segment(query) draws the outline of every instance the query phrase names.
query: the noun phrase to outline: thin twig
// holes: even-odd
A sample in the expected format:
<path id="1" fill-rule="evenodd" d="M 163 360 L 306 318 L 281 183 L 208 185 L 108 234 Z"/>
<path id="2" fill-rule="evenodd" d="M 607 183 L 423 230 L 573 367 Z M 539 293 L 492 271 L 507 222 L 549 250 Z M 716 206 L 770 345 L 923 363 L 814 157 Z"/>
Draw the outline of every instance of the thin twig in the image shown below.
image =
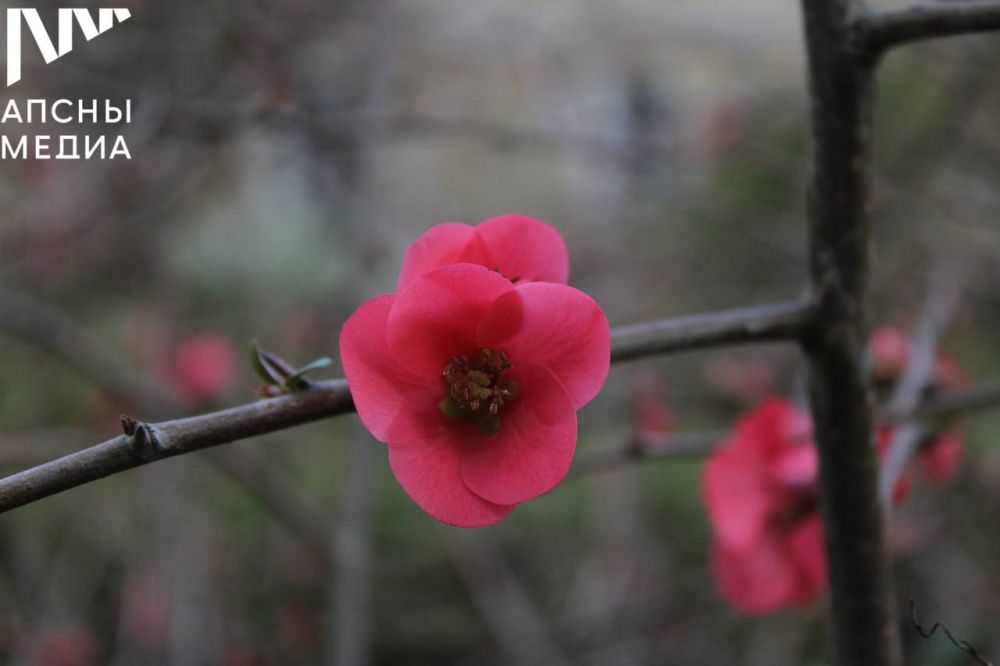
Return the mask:
<path id="1" fill-rule="evenodd" d="M 131 432 L 98 445 L 0 480 L 0 513 L 109 475 L 154 461 L 353 411 L 353 403 L 345 381 L 318 382 L 308 390 L 204 415 L 156 424 L 146 424 L 129 419 Z M 791 338 L 800 334 L 812 321 L 812 309 L 804 303 L 786 303 L 651 322 L 613 331 L 612 358 L 616 361 L 701 347 L 765 339 Z"/>
<path id="2" fill-rule="evenodd" d="M 912 599 L 909 602 L 910 616 L 914 627 L 920 636 L 926 639 L 931 638 L 939 628 L 943 631 L 946 636 L 953 645 L 966 653 L 978 663 L 982 666 L 993 666 L 992 662 L 989 661 L 983 656 L 971 644 L 964 640 L 956 639 L 947 626 L 940 622 L 935 622 L 929 630 L 926 630 L 919 621 L 916 610 L 915 603 Z"/>
<path id="3" fill-rule="evenodd" d="M 925 389 L 931 380 L 937 354 L 939 340 L 959 301 L 958 281 L 953 271 L 943 265 L 932 274 L 931 283 L 923 313 L 912 338 L 907 365 L 888 404 L 889 413 L 911 413 L 918 407 Z M 901 425 L 895 433 L 880 473 L 879 492 L 886 513 L 891 509 L 896 486 L 927 432 L 925 423 L 911 421 Z"/>
<path id="4" fill-rule="evenodd" d="M 59 358 L 81 375 L 95 383 L 105 394 L 121 404 L 146 409 L 154 406 L 161 414 L 181 412 L 180 402 L 149 380 L 135 375 L 107 347 L 85 333 L 73 320 L 54 308 L 24 295 L 0 288 L 0 330 L 37 347 Z"/>
<path id="5" fill-rule="evenodd" d="M 216 471 L 226 475 L 237 483 L 239 487 L 258 501 L 291 535 L 300 539 L 308 548 L 317 561 L 324 561 L 327 555 L 327 538 L 321 517 L 304 504 L 290 483 L 275 475 L 267 463 L 243 450 L 242 455 L 233 456 L 231 451 L 207 450 L 202 454 L 213 466 Z"/>
<path id="6" fill-rule="evenodd" d="M 945 420 L 971 412 L 994 407 L 1000 403 L 1000 380 L 992 380 L 967 388 L 951 390 L 932 397 L 920 403 L 918 407 L 909 413 L 887 413 L 887 419 L 897 422 L 904 422 L 908 420 L 923 420 L 928 421 Z"/>
<path id="7" fill-rule="evenodd" d="M 356 432 L 350 440 L 349 470 L 342 494 L 339 508 L 331 530 L 330 563 L 331 610 L 329 620 L 330 636 L 327 651 L 330 666 L 362 666 L 370 662 L 372 623 L 372 524 L 375 512 L 375 463 L 377 450 L 369 440 Z"/>
<path id="8" fill-rule="evenodd" d="M 124 409 L 135 409 L 148 415 L 175 416 L 183 413 L 183 405 L 177 396 L 160 383 L 148 380 L 131 370 L 121 359 L 99 340 L 91 337 L 71 318 L 57 309 L 28 296 L 0 288 L 0 330 L 35 346 L 60 359 L 98 387 L 102 392 Z M 267 466 L 247 457 L 243 452 L 231 452 L 227 458 L 210 454 L 204 458 L 208 464 L 234 482 L 255 499 L 291 533 L 305 539 L 315 553 L 322 553 L 325 542 L 323 529 L 318 529 L 317 518 Z"/>
<path id="9" fill-rule="evenodd" d="M 596 450 L 580 456 L 574 464 L 571 473 L 574 477 L 612 471 L 635 462 L 684 458 L 699 458 L 711 454 L 728 436 L 728 431 L 707 431 L 670 434 L 655 437 L 647 436 L 633 436 L 625 445 Z"/>
<path id="10" fill-rule="evenodd" d="M 519 579 L 486 532 L 460 532 L 442 528 L 439 533 L 461 579 L 499 646 L 512 664 L 546 664 L 552 666 L 562 666 L 570 663 L 551 636 L 546 623 Z"/>
<path id="11" fill-rule="evenodd" d="M 807 301 L 789 301 L 649 322 L 616 328 L 612 336 L 612 361 L 619 362 L 653 355 L 673 353 L 728 344 L 795 340 L 815 321 L 816 307 Z"/>
<path id="12" fill-rule="evenodd" d="M 873 53 L 906 43 L 950 36 L 1000 30 L 1000 0 L 961 0 L 945 2 L 939 0 L 917 3 L 904 8 L 883 11 L 860 16 L 855 25 L 861 45 Z"/>
<path id="13" fill-rule="evenodd" d="M 287 428 L 328 417 L 353 411 L 353 403 L 346 383 L 342 379 L 316 383 L 307 391 L 277 397 L 207 414 L 155 424 L 148 424 L 123 417 L 124 434 L 102 443 L 0 480 L 0 513 L 97 479 L 155 461 Z"/>

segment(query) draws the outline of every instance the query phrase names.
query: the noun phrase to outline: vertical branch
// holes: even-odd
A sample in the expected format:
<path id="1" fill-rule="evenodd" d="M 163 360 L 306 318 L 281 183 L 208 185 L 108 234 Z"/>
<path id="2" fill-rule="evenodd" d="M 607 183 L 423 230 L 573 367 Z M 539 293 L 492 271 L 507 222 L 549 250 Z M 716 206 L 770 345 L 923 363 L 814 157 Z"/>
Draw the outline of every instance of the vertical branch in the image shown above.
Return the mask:
<path id="1" fill-rule="evenodd" d="M 868 209 L 874 61 L 855 50 L 849 25 L 857 8 L 853 0 L 802 0 L 808 53 L 814 154 L 809 198 L 810 266 L 812 285 L 820 304 L 819 322 L 803 343 L 810 367 L 810 393 L 819 448 L 823 516 L 830 581 L 835 663 L 844 666 L 897 666 L 900 662 L 899 643 L 895 628 L 882 512 L 877 493 L 878 466 L 873 439 L 874 415 L 865 361 L 868 333 L 869 234 Z"/>
<path id="2" fill-rule="evenodd" d="M 368 438 L 360 434 L 360 428 L 356 428 L 350 446 L 350 470 L 342 496 L 340 511 L 334 526 L 330 550 L 331 570 L 328 657 L 328 663 L 334 666 L 364 666 L 370 659 L 372 596 L 371 564 L 372 554 L 372 523 L 374 516 L 374 468 L 376 448 Z"/>

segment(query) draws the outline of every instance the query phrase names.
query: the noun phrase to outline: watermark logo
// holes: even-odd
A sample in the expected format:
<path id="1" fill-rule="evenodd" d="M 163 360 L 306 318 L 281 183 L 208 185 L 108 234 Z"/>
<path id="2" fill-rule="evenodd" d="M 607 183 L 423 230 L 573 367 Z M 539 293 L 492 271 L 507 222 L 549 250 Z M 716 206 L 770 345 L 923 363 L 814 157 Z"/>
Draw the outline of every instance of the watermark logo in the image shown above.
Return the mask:
<path id="1" fill-rule="evenodd" d="M 2 107 L 0 118 L 0 160 L 100 160 L 131 159 L 123 129 L 131 123 L 132 99 L 56 99 L 36 98 L 22 99 L 11 96 Z M 37 10 L 32 8 L 10 8 L 6 10 L 7 26 L 7 87 L 21 80 L 23 35 L 25 26 L 47 65 L 74 50 L 74 34 L 81 33 L 88 42 L 132 17 L 130 10 L 125 8 L 100 8 L 95 15 L 86 8 L 59 8 L 56 40 L 45 27 Z"/>
<path id="2" fill-rule="evenodd" d="M 22 29 L 26 24 L 46 64 L 48 64 L 70 52 L 73 48 L 74 26 L 78 25 L 85 39 L 89 41 L 111 29 L 117 23 L 121 23 L 129 19 L 131 14 L 128 8 L 98 8 L 96 23 L 89 9 L 81 8 L 59 8 L 58 13 L 58 35 L 55 43 L 43 23 L 37 10 L 32 8 L 8 8 L 7 13 L 7 84 L 8 88 L 21 79 Z"/>

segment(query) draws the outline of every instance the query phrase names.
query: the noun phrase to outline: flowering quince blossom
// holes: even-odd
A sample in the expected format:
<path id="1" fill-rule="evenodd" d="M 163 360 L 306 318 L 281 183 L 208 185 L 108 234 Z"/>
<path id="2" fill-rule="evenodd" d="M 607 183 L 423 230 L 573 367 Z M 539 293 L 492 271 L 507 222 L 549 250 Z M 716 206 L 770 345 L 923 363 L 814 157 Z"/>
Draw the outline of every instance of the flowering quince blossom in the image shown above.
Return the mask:
<path id="1" fill-rule="evenodd" d="M 231 344 L 222 336 L 213 332 L 206 332 L 194 336 L 184 341 L 177 350 L 173 370 L 174 385 L 180 394 L 193 403 L 203 402 L 217 398 L 229 387 L 235 376 L 238 365 L 237 356 Z"/>
<path id="2" fill-rule="evenodd" d="M 560 234 L 549 225 L 526 216 L 508 214 L 489 219 L 474 227 L 460 223 L 444 223 L 432 227 L 413 243 L 405 255 L 397 285 L 400 291 L 416 278 L 436 268 L 459 263 L 477 264 L 498 272 L 514 282 L 527 281 L 540 281 L 564 284 L 568 281 L 569 265 L 568 251 Z"/>
<path id="3" fill-rule="evenodd" d="M 566 285 L 543 282 L 513 282 L 505 276 L 516 264 L 499 262 L 499 271 L 465 262 L 414 274 L 397 294 L 379 296 L 362 305 L 346 322 L 340 335 L 340 349 L 346 375 L 361 422 L 377 439 L 388 444 L 389 463 L 397 479 L 413 500 L 435 519 L 458 527 L 486 526 L 502 519 L 517 505 L 549 491 L 563 479 L 570 466 L 577 439 L 576 413 L 600 391 L 608 374 L 610 358 L 610 330 L 604 312 L 588 295 Z"/>
<path id="4" fill-rule="evenodd" d="M 870 348 L 877 389 L 883 399 L 888 397 L 908 365 L 913 343 L 909 336 L 896 328 L 883 327 L 873 331 Z M 921 442 L 916 460 L 931 483 L 944 484 L 954 479 L 959 470 L 963 448 L 962 436 L 957 430 L 951 429 L 943 432 L 933 433 Z M 936 355 L 929 385 L 924 391 L 928 396 L 945 389 L 964 383 L 964 379 L 954 358 L 940 350 Z M 893 436 L 893 429 L 883 428 L 879 434 L 880 453 L 885 454 Z"/>
<path id="5" fill-rule="evenodd" d="M 765 614 L 789 606 L 806 604 L 817 598 L 825 585 L 826 569 L 821 522 L 819 513 L 818 460 L 809 417 L 785 401 L 772 397 L 738 422 L 730 437 L 709 459 L 703 473 L 703 494 L 715 539 L 712 556 L 713 573 L 723 597 L 738 610 L 753 614 Z"/>

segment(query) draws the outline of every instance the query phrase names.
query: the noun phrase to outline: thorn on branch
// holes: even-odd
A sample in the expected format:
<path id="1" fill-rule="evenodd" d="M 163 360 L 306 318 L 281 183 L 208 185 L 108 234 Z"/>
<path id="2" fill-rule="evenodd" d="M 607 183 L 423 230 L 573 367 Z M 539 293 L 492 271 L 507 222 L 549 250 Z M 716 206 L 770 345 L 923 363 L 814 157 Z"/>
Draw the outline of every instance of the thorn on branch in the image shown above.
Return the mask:
<path id="1" fill-rule="evenodd" d="M 941 629 L 952 644 L 959 649 L 966 653 L 973 659 L 982 666 L 993 666 L 993 664 L 980 654 L 971 644 L 964 640 L 956 639 L 947 626 L 940 622 L 935 622 L 929 630 L 926 630 L 919 621 L 916 611 L 915 602 L 911 599 L 909 602 L 910 616 L 915 629 L 922 638 L 927 639 L 931 638 L 939 628 Z"/>
<path id="2" fill-rule="evenodd" d="M 130 443 L 134 452 L 142 459 L 148 461 L 162 458 L 165 448 L 157 436 L 155 430 L 150 425 L 126 415 L 121 415 L 121 422 L 123 434 L 130 439 Z"/>

